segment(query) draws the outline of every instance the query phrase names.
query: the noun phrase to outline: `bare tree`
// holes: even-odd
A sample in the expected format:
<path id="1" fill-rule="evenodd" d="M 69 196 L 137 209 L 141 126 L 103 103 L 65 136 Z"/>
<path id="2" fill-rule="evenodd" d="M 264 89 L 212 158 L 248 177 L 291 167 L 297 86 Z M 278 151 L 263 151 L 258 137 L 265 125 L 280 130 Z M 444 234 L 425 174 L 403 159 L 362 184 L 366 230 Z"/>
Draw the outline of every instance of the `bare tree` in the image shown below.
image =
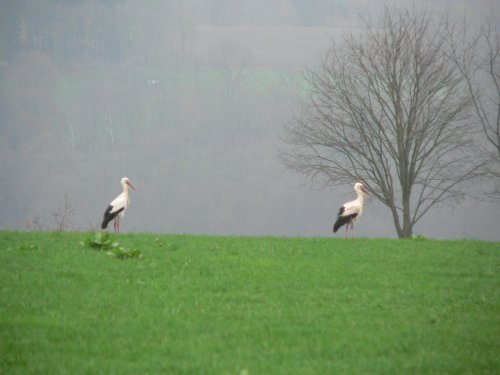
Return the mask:
<path id="1" fill-rule="evenodd" d="M 300 111 L 287 128 L 287 145 L 282 155 L 287 166 L 311 178 L 332 186 L 360 181 L 368 187 L 374 197 L 390 209 L 398 236 L 404 238 L 412 236 L 414 225 L 435 205 L 462 195 L 465 183 L 476 176 L 476 170 L 471 130 L 465 121 L 471 101 L 464 91 L 462 76 L 444 53 L 445 19 L 436 20 L 424 11 L 408 11 L 387 8 L 379 25 L 367 24 L 366 32 L 358 37 L 347 35 L 342 46 L 332 46 L 323 60 L 320 68 L 305 74 L 309 89 L 309 95 Z"/>
<path id="2" fill-rule="evenodd" d="M 70 217 L 75 215 L 76 210 L 74 206 L 70 200 L 67 194 L 65 194 L 65 201 L 63 207 L 58 207 L 56 211 L 50 212 L 54 219 L 57 225 L 57 231 L 62 232 L 71 229 Z"/>
<path id="3" fill-rule="evenodd" d="M 477 32 L 471 31 L 465 19 L 462 30 L 457 30 L 456 25 L 449 25 L 447 30 L 450 49 L 450 58 L 455 63 L 466 82 L 466 88 L 471 98 L 474 117 L 483 137 L 482 152 L 488 163 L 486 164 L 488 175 L 496 181 L 498 187 L 492 192 L 493 196 L 500 197 L 500 157 L 500 33 L 495 26 L 494 22 L 490 19 L 481 26 Z"/>
<path id="4" fill-rule="evenodd" d="M 43 225 L 41 220 L 39 217 L 35 215 L 27 220 L 26 223 L 26 229 L 31 232 L 36 231 L 42 231 L 43 229 Z"/>

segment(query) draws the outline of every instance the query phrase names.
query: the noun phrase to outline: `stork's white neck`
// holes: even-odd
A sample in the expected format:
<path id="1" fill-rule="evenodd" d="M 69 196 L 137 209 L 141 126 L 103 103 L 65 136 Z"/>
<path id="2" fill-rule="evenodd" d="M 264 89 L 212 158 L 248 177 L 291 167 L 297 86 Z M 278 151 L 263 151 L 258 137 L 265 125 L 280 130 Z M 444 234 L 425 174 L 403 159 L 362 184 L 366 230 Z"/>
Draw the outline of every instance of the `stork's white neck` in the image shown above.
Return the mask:
<path id="1" fill-rule="evenodd" d="M 126 183 L 122 183 L 123 193 L 127 195 L 129 195 L 129 187 Z"/>
<path id="2" fill-rule="evenodd" d="M 357 196 L 357 200 L 361 202 L 362 205 L 364 202 L 364 192 L 360 189 L 356 189 Z"/>

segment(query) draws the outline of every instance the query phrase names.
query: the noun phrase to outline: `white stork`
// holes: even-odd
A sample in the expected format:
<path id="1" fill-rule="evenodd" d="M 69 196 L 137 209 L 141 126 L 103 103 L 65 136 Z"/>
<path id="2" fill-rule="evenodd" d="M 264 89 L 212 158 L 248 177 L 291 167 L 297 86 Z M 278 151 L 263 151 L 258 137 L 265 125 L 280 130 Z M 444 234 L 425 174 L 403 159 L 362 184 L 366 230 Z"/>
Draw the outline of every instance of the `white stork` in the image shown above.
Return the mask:
<path id="1" fill-rule="evenodd" d="M 338 229 L 342 226 L 346 224 L 346 238 L 347 240 L 349 225 L 351 228 L 351 237 L 354 238 L 354 222 L 362 215 L 364 206 L 364 194 L 369 192 L 365 188 L 362 183 L 357 182 L 354 186 L 354 190 L 355 190 L 357 194 L 357 198 L 354 200 L 343 204 L 338 213 L 337 219 L 333 227 L 333 232 L 336 233 Z"/>
<path id="2" fill-rule="evenodd" d="M 123 188 L 123 192 L 119 195 L 110 203 L 105 212 L 101 226 L 101 229 L 106 229 L 108 224 L 112 220 L 114 220 L 114 228 L 115 232 L 120 232 L 120 218 L 124 216 L 125 211 L 130 201 L 129 187 L 136 190 L 132 185 L 130 181 L 127 177 L 121 178 L 121 184 Z"/>

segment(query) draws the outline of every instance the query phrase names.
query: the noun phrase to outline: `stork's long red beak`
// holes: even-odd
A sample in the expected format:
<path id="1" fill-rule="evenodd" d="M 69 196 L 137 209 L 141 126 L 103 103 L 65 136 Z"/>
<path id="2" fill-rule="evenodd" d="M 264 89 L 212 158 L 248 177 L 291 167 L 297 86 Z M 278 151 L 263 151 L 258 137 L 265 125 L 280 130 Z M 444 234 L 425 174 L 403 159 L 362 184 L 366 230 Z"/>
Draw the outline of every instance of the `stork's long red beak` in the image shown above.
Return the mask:
<path id="1" fill-rule="evenodd" d="M 136 190 L 132 184 L 128 181 L 126 181 L 127 185 L 131 187 L 132 189 L 136 191 Z"/>

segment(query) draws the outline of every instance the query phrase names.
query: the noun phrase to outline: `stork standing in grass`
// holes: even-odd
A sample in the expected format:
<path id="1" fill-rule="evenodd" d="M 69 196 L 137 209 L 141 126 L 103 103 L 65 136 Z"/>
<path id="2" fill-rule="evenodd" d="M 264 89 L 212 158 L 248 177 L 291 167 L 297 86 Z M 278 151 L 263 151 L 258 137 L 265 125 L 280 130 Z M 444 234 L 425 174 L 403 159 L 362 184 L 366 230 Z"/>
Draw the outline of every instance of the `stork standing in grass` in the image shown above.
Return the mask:
<path id="1" fill-rule="evenodd" d="M 354 200 L 343 204 L 339 211 L 336 222 L 333 227 L 333 231 L 335 234 L 341 226 L 346 225 L 346 240 L 348 237 L 349 225 L 351 229 L 351 237 L 354 238 L 354 222 L 359 219 L 363 212 L 364 204 L 364 194 L 369 192 L 365 188 L 362 183 L 357 182 L 354 186 L 354 190 L 355 190 L 357 194 L 357 198 Z"/>
<path id="2" fill-rule="evenodd" d="M 112 220 L 114 220 L 114 228 L 115 232 L 120 232 L 120 218 L 124 216 L 125 211 L 127 207 L 130 202 L 130 198 L 129 187 L 136 190 L 133 186 L 128 178 L 126 177 L 121 179 L 121 184 L 124 191 L 112 201 L 107 208 L 104 214 L 103 220 L 101 225 L 101 229 L 106 229 L 108 224 Z"/>

